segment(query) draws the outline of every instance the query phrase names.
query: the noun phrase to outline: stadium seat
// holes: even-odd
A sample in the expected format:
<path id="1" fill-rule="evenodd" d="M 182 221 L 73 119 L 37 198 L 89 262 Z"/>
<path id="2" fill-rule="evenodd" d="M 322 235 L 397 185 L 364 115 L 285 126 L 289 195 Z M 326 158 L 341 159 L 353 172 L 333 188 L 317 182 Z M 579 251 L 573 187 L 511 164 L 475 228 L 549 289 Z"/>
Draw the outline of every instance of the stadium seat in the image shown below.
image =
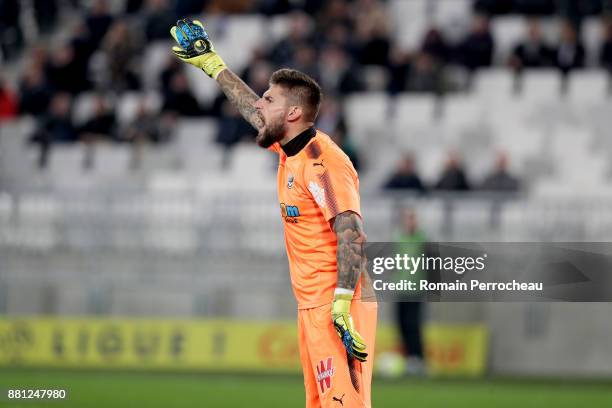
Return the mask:
<path id="1" fill-rule="evenodd" d="M 525 19 L 522 17 L 509 16 L 511 17 L 498 17 L 492 20 L 491 27 L 493 37 L 495 41 L 495 61 L 501 65 L 505 64 L 515 45 L 523 39 L 525 35 Z"/>
<path id="2" fill-rule="evenodd" d="M 176 153 L 178 161 L 182 163 L 182 168 L 187 171 L 194 172 L 217 170 L 221 169 L 222 151 L 219 145 L 214 142 L 217 131 L 217 121 L 210 119 L 181 119 L 177 125 L 175 133 L 175 140 L 172 144 L 172 148 Z"/>
<path id="3" fill-rule="evenodd" d="M 433 19 L 437 26 L 442 28 L 446 31 L 455 27 L 459 27 L 464 29 L 469 26 L 470 21 L 472 17 L 472 0 L 435 0 L 433 5 L 434 11 L 434 17 Z"/>
<path id="4" fill-rule="evenodd" d="M 93 167 L 95 176 L 106 178 L 120 178 L 127 175 L 130 170 L 131 147 L 128 145 L 116 145 L 104 143 L 99 143 L 94 146 L 94 162 Z"/>
<path id="5" fill-rule="evenodd" d="M 547 69 L 545 70 L 527 70 L 523 73 L 521 81 L 521 98 L 528 101 L 558 101 L 561 91 L 562 80 L 561 73 L 555 69 Z"/>
<path id="6" fill-rule="evenodd" d="M 484 102 L 486 103 L 496 99 L 509 99 L 514 95 L 515 85 L 515 79 L 514 75 L 510 70 L 502 68 L 492 68 L 478 71 L 475 78 L 473 90 L 476 96 Z"/>
<path id="7" fill-rule="evenodd" d="M 603 39 L 602 20 L 596 17 L 591 17 L 584 20 L 581 32 L 582 40 L 585 47 L 587 61 L 586 61 L 589 66 L 597 66 L 599 60 L 601 43 Z"/>
<path id="8" fill-rule="evenodd" d="M 437 102 L 436 97 L 432 95 L 401 94 L 395 97 L 392 134 L 396 145 L 404 150 L 414 150 L 434 144 L 440 144 L 439 134 L 437 131 L 435 119 L 437 108 Z"/>
<path id="9" fill-rule="evenodd" d="M 172 45 L 172 41 L 167 41 L 157 41 L 147 46 L 142 61 L 143 82 L 146 89 L 160 89 L 159 77 L 167 62 L 175 57 L 170 51 Z"/>
<path id="10" fill-rule="evenodd" d="M 120 96 L 117 102 L 117 108 L 116 112 L 119 125 L 124 126 L 128 124 L 136 118 L 137 110 L 141 100 L 144 100 L 145 106 L 153 113 L 158 113 L 161 108 L 162 102 L 162 97 L 157 91 L 151 91 L 144 94 L 137 92 L 126 92 Z"/>
<path id="11" fill-rule="evenodd" d="M 587 102 L 600 102 L 606 99 L 610 98 L 610 83 L 611 78 L 608 72 L 604 70 L 586 70 L 584 71 L 575 71 L 570 74 L 568 85 L 568 96 L 572 102 L 582 103 Z"/>
<path id="12" fill-rule="evenodd" d="M 365 147 L 368 143 L 368 137 L 373 131 L 377 132 L 387 123 L 389 104 L 387 93 L 380 92 L 378 93 L 358 93 L 350 95 L 345 99 L 344 108 L 344 112 L 347 120 L 349 135 L 354 142 L 359 147 Z"/>
<path id="13" fill-rule="evenodd" d="M 99 97 L 99 93 L 91 91 L 93 92 L 86 92 L 81 94 L 75 98 L 73 105 L 72 119 L 76 125 L 82 125 L 94 115 L 96 99 Z M 104 95 L 104 98 L 109 107 L 113 107 L 115 102 L 114 98 L 109 95 Z"/>

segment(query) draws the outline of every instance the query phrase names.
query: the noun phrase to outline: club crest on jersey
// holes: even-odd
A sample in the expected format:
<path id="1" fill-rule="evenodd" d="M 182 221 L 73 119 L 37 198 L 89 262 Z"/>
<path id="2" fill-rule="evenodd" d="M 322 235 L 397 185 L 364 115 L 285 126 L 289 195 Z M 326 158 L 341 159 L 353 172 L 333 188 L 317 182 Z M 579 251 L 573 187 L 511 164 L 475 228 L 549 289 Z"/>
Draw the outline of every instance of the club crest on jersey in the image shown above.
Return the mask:
<path id="1" fill-rule="evenodd" d="M 287 184 L 287 188 L 290 189 L 293 187 L 294 183 L 294 176 L 289 174 Z"/>
<path id="2" fill-rule="evenodd" d="M 321 393 L 324 394 L 327 390 L 331 389 L 331 381 L 335 371 L 333 367 L 333 357 L 329 357 L 326 359 L 322 360 L 318 363 L 316 367 L 317 373 L 316 379 L 319 384 Z"/>
<path id="3" fill-rule="evenodd" d="M 281 214 L 283 218 L 286 222 L 291 223 L 297 224 L 298 223 L 298 219 L 296 219 L 300 216 L 300 212 L 298 207 L 297 206 L 289 205 L 281 202 L 280 206 L 281 210 Z"/>
<path id="4" fill-rule="evenodd" d="M 308 189 L 309 189 L 318 205 L 322 208 L 324 208 L 326 204 L 325 195 L 325 190 L 315 182 L 311 181 L 309 184 Z"/>

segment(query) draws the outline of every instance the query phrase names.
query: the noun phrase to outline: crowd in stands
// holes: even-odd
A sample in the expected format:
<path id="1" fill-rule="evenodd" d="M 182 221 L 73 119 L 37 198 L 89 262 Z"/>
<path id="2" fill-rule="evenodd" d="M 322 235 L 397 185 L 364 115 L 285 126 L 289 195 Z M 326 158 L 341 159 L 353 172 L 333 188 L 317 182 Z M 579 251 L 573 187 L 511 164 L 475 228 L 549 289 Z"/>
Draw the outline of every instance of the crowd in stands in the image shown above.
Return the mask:
<path id="1" fill-rule="evenodd" d="M 422 180 L 418 172 L 414 156 L 410 153 L 406 153 L 398 163 L 394 172 L 384 184 L 384 189 L 395 191 L 409 191 L 419 194 L 426 194 L 430 192 L 443 192 L 454 191 L 464 192 L 469 191 L 502 192 L 511 193 L 518 192 L 521 187 L 519 179 L 509 171 L 509 159 L 506 152 L 502 151 L 497 153 L 493 169 L 479 182 L 469 180 L 460 157 L 456 152 L 450 151 L 448 155 L 441 174 L 434 184 L 427 186 Z"/>
<path id="2" fill-rule="evenodd" d="M 38 127 L 31 140 L 41 145 L 43 154 L 52 144 L 79 141 L 90 145 L 102 140 L 137 144 L 162 142 L 171 138 L 172 125 L 180 116 L 219 117 L 218 142 L 228 149 L 241 140 L 252 137 L 253 132 L 221 94 L 210 105 L 201 104 L 193 93 L 182 64 L 170 57 L 158 80 L 162 97 L 160 114 L 143 101 L 139 105 L 137 118 L 131 123 L 119 125 L 112 103 L 113 98 L 130 91 L 144 92 L 142 57 L 147 45 L 157 40 L 168 40 L 168 30 L 180 16 L 220 12 L 253 12 L 269 16 L 288 12 L 289 20 L 288 36 L 255 52 L 245 71 L 239 73 L 259 95 L 266 89 L 269 76 L 276 67 L 287 66 L 302 70 L 317 79 L 325 91 L 326 99 L 317 125 L 337 139 L 359 168 L 359 155 L 351 144 L 342 112 L 343 96 L 357 91 L 386 90 L 392 94 L 403 92 L 450 92 L 457 86 L 447 74 L 448 67 L 461 67 L 468 73 L 493 64 L 496 44 L 490 25 L 491 16 L 508 13 L 530 14 L 524 41 L 517 44 L 507 59 L 507 65 L 518 72 L 524 68 L 555 67 L 565 73 L 585 66 L 586 51 L 578 35 L 582 16 L 604 14 L 607 2 L 600 0 L 475 0 L 473 20 L 464 38 L 449 40 L 439 26 L 430 26 L 417 49 L 401 49 L 394 40 L 394 29 L 387 2 L 376 0 L 269 0 L 230 2 L 207 0 L 127 0 L 120 12 L 111 11 L 108 0 L 79 1 L 33 0 L 34 15 L 38 33 L 47 33 L 53 30 L 58 18 L 60 5 L 82 13 L 81 22 L 75 26 L 68 40 L 55 50 L 38 45 L 27 48 L 27 62 L 16 91 L 0 78 L 0 121 L 19 115 L 31 115 L 38 119 Z M 3 58 L 10 61 L 24 42 L 24 28 L 20 22 L 21 2 L 14 0 L 0 0 Z M 93 117 L 82 123 L 74 123 L 72 112 L 78 96 L 84 92 L 97 92 Z M 544 39 L 536 16 L 558 14 L 564 19 L 557 43 L 549 45 Z M 438 188 L 470 188 L 453 158 L 449 159 L 446 181 L 441 179 Z M 612 72 L 612 25 L 606 24 L 598 63 Z M 46 159 L 42 153 L 39 165 L 45 167 Z"/>

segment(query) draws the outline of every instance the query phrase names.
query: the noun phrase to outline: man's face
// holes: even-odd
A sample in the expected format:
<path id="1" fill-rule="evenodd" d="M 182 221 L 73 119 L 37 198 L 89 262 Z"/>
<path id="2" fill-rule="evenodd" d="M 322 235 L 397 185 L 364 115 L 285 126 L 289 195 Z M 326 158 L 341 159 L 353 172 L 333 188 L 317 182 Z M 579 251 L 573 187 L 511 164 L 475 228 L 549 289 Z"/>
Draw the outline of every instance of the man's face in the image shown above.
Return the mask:
<path id="1" fill-rule="evenodd" d="M 287 103 L 287 99 L 282 88 L 277 85 L 271 85 L 261 98 L 256 102 L 255 106 L 260 114 L 265 126 L 260 129 L 256 141 L 259 146 L 266 148 L 283 139 L 286 132 L 286 121 L 289 108 Z"/>

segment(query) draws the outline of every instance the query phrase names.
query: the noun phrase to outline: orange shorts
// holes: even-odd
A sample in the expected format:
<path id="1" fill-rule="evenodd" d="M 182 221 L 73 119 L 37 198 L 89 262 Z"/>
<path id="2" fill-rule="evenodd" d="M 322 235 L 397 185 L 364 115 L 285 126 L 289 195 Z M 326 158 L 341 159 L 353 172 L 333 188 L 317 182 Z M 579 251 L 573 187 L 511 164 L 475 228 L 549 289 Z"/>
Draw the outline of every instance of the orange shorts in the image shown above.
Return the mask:
<path id="1" fill-rule="evenodd" d="M 368 356 L 366 363 L 361 363 L 353 359 L 348 360 L 346 351 L 333 326 L 331 318 L 331 304 L 314 308 L 298 310 L 298 332 L 301 363 L 303 368 L 306 399 L 306 408 L 335 408 L 348 407 L 352 408 L 371 407 L 371 384 L 373 365 L 377 316 L 377 303 L 354 300 L 351 306 L 351 313 L 357 329 L 366 343 Z"/>

